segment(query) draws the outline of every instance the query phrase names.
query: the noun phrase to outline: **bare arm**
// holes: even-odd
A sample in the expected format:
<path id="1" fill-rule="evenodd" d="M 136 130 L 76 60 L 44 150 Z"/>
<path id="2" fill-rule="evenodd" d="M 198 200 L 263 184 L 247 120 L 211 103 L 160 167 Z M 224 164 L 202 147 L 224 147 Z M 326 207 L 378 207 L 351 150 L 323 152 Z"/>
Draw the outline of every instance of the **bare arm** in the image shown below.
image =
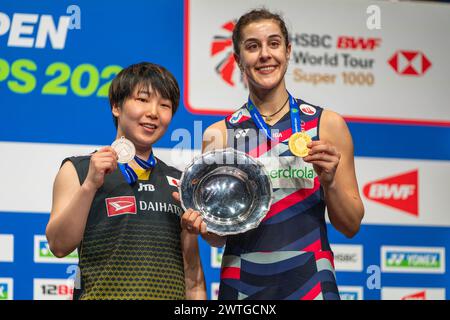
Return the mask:
<path id="1" fill-rule="evenodd" d="M 206 288 L 203 270 L 202 268 L 197 239 L 197 235 L 191 234 L 184 229 L 181 234 L 181 241 L 184 264 L 186 294 L 187 300 L 206 300 Z"/>
<path id="2" fill-rule="evenodd" d="M 364 209 L 362 201 L 360 197 L 356 178 L 354 162 L 354 152 L 352 138 L 344 119 L 339 115 L 331 111 L 325 110 L 323 113 L 320 125 L 320 141 L 316 141 L 311 143 L 312 148 L 309 156 L 305 157 L 304 160 L 313 164 L 324 190 L 326 203 L 330 220 L 334 227 L 348 237 L 353 237 L 359 230 L 362 219 L 364 215 Z"/>
<path id="3" fill-rule="evenodd" d="M 49 221 L 46 228 L 46 234 L 49 244 L 50 249 L 56 257 L 63 257 L 75 250 L 82 240 L 86 223 L 93 199 L 97 190 L 103 183 L 105 174 L 114 171 L 117 165 L 116 156 L 114 151 L 109 147 L 100 149 L 91 159 L 88 175 L 82 186 L 80 184 L 76 170 L 72 163 L 68 161 L 62 166 L 55 179 L 53 190 L 53 194 L 52 207 Z"/>

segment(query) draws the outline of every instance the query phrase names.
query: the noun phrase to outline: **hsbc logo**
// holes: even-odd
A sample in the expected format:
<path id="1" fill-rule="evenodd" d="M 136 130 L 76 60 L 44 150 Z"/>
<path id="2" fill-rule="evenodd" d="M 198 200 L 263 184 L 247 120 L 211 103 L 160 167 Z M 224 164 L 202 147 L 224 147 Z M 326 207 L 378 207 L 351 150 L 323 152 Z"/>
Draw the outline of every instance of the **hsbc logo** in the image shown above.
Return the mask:
<path id="1" fill-rule="evenodd" d="M 372 182 L 365 185 L 363 189 L 363 194 L 370 200 L 398 209 L 414 216 L 418 217 L 418 169 L 398 175 Z"/>
<path id="2" fill-rule="evenodd" d="M 401 50 L 396 52 L 388 61 L 389 65 L 400 75 L 416 76 L 423 76 L 426 72 L 432 65 L 428 58 L 422 52 L 418 51 L 405 51 Z"/>
<path id="3" fill-rule="evenodd" d="M 117 197 L 109 198 L 105 199 L 108 217 L 111 217 L 119 215 L 128 214 L 137 214 L 136 204 L 136 200 L 134 196 L 120 196 L 122 197 Z"/>
<path id="4" fill-rule="evenodd" d="M 359 272 L 363 270 L 363 246 L 359 245 L 331 244 L 331 248 L 333 252 L 334 256 L 334 260 L 335 266 L 336 271 L 359 271 Z"/>

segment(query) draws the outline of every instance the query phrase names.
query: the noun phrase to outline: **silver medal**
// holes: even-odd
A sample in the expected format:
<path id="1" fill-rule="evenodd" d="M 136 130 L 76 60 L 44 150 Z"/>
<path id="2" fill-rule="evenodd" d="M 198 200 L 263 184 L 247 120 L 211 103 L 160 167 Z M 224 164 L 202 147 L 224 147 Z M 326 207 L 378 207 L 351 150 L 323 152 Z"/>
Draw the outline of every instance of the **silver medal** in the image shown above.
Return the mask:
<path id="1" fill-rule="evenodd" d="M 113 142 L 111 146 L 116 152 L 118 156 L 118 162 L 123 164 L 128 163 L 133 160 L 134 157 L 136 153 L 135 147 L 133 143 L 129 140 L 122 136 L 118 139 Z"/>

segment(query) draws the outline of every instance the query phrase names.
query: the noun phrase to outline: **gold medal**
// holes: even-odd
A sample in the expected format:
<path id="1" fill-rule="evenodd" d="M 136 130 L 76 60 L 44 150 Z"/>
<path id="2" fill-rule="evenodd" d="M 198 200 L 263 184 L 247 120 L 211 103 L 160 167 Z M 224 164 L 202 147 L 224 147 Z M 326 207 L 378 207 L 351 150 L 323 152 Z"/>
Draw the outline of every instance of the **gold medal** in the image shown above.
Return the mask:
<path id="1" fill-rule="evenodd" d="M 306 133 L 302 131 L 303 132 L 297 132 L 291 135 L 288 143 L 290 151 L 296 156 L 300 157 L 304 157 L 308 155 L 310 149 L 307 146 L 308 143 L 312 141 L 311 137 Z"/>

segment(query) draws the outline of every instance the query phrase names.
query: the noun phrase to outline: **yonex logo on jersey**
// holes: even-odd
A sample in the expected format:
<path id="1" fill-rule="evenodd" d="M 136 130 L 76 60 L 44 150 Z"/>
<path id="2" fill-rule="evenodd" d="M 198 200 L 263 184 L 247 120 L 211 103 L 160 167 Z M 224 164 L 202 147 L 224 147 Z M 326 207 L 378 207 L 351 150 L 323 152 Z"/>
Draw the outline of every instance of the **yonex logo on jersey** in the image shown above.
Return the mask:
<path id="1" fill-rule="evenodd" d="M 155 191 L 155 188 L 153 184 L 147 184 L 139 183 L 139 187 L 138 192 L 145 191 Z"/>
<path id="2" fill-rule="evenodd" d="M 305 114 L 309 115 L 313 116 L 312 115 L 316 114 L 316 108 L 315 108 L 312 106 L 305 104 L 304 104 L 300 105 L 300 107 L 301 111 Z"/>
<path id="3" fill-rule="evenodd" d="M 123 197 L 119 197 L 109 198 L 105 199 L 108 217 L 109 217 L 126 214 L 137 214 L 136 205 L 136 200 L 134 196 L 121 196 Z"/>
<path id="4" fill-rule="evenodd" d="M 414 170 L 406 173 L 375 181 L 364 186 L 363 191 L 364 195 L 369 199 L 395 208 L 406 212 L 415 216 L 418 216 L 418 170 Z"/>
<path id="5" fill-rule="evenodd" d="M 251 129 L 240 129 L 236 131 L 236 136 L 235 134 L 236 139 L 238 139 L 242 137 L 245 137 L 249 131 Z"/>

